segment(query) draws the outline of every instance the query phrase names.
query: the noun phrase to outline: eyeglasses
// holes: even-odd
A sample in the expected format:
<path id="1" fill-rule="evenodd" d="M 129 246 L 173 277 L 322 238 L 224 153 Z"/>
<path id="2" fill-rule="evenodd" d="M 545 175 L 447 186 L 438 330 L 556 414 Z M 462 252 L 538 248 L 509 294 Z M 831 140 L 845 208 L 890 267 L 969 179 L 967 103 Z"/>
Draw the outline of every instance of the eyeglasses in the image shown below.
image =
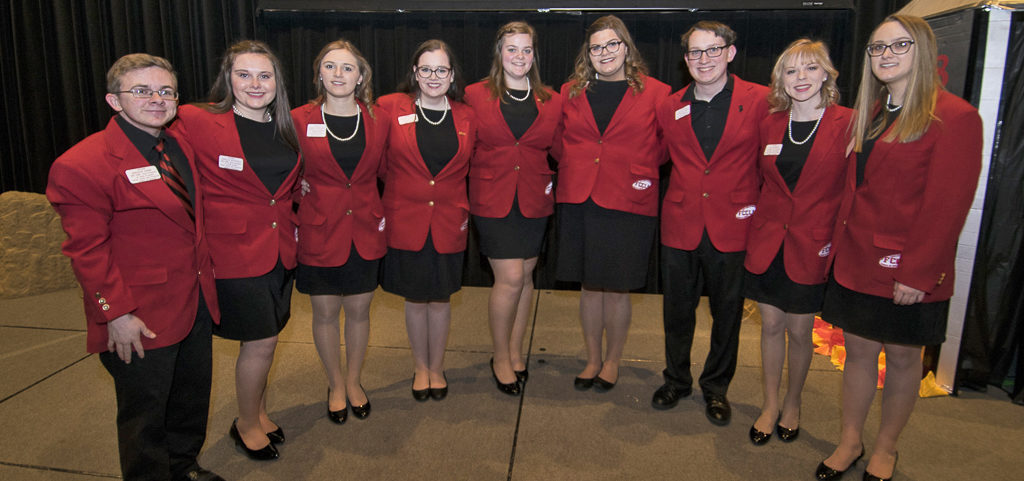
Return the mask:
<path id="1" fill-rule="evenodd" d="M 430 78 L 433 73 L 439 79 L 445 79 L 451 74 L 452 70 L 450 67 L 440 67 L 432 68 L 425 66 L 418 66 L 415 70 L 418 77 L 425 79 Z"/>
<path id="2" fill-rule="evenodd" d="M 715 58 L 721 56 L 728 47 L 730 45 L 725 45 L 721 46 L 716 46 L 701 50 L 695 49 L 686 51 L 684 55 L 689 60 L 699 60 L 705 53 L 710 58 Z"/>
<path id="3" fill-rule="evenodd" d="M 155 92 L 161 99 L 168 100 L 177 100 L 179 93 L 173 89 L 163 89 L 155 90 L 147 88 L 133 88 L 128 90 L 115 92 L 116 93 L 127 93 L 138 99 L 150 99 Z"/>
<path id="4" fill-rule="evenodd" d="M 912 40 L 900 40 L 888 45 L 879 43 L 873 44 L 869 44 L 866 48 L 866 53 L 871 57 L 878 57 L 882 56 L 887 48 L 895 55 L 902 55 L 907 53 L 915 42 Z"/>
<path id="5" fill-rule="evenodd" d="M 588 49 L 591 56 L 598 56 L 602 54 L 605 50 L 609 53 L 614 53 L 618 52 L 619 48 L 624 43 L 620 40 L 612 40 L 602 45 L 590 45 Z"/>

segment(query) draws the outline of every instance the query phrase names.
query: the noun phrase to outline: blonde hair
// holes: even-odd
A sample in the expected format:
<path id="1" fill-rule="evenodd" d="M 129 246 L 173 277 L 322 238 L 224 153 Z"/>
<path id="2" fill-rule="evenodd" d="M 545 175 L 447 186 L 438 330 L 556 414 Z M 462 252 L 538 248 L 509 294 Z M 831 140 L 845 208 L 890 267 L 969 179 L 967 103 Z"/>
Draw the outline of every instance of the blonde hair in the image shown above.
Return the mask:
<path id="1" fill-rule="evenodd" d="M 817 108 L 826 108 L 836 104 L 839 99 L 839 91 L 837 87 L 836 80 L 838 73 L 830 59 L 828 49 L 823 42 L 802 38 L 791 43 L 779 56 L 772 70 L 770 89 L 768 100 L 771 113 L 787 110 L 792 106 L 792 98 L 786 93 L 784 85 L 784 72 L 788 63 L 802 61 L 816 64 L 823 69 L 826 76 L 819 92 L 820 100 Z"/>
<path id="2" fill-rule="evenodd" d="M 347 50 L 355 57 L 362 81 L 355 87 L 354 97 L 363 102 L 370 116 L 374 117 L 373 107 L 374 97 L 372 86 L 372 69 L 363 55 L 352 43 L 344 39 L 339 39 L 325 45 L 315 59 L 313 64 L 315 89 L 317 96 L 311 103 L 318 105 L 323 104 L 326 99 L 326 90 L 323 85 L 323 80 L 320 73 L 320 67 L 326 55 L 334 50 Z"/>
<path id="3" fill-rule="evenodd" d="M 538 65 L 539 57 L 536 50 L 537 34 L 533 27 L 523 21 L 514 21 L 506 24 L 498 29 L 494 45 L 494 54 L 492 64 L 486 80 L 486 85 L 493 98 L 497 98 L 501 102 L 506 102 L 502 94 L 507 87 L 504 78 L 504 71 L 502 63 L 502 49 L 506 35 L 525 34 L 530 36 L 534 51 L 533 58 L 533 63 L 527 75 L 533 90 L 532 94 L 541 102 L 545 102 L 551 98 L 551 94 L 548 90 L 548 86 L 543 83 L 540 77 Z"/>
<path id="4" fill-rule="evenodd" d="M 938 93 L 943 89 L 937 73 L 937 47 L 935 37 L 929 25 L 921 17 L 895 14 L 886 18 L 875 31 L 887 22 L 897 22 L 908 32 L 913 42 L 914 56 L 902 107 L 898 113 L 889 132 L 882 140 L 886 142 L 897 141 L 903 143 L 918 140 L 928 129 L 932 121 L 937 119 L 934 114 Z M 860 152 L 864 141 L 876 138 L 883 133 L 890 115 L 886 109 L 882 109 L 882 115 L 875 119 L 875 113 L 887 92 L 887 88 L 872 72 L 870 59 L 865 50 L 861 81 L 854 109 L 857 113 L 852 125 L 855 151 Z"/>
<path id="5" fill-rule="evenodd" d="M 577 96 L 580 92 L 589 88 L 590 82 L 594 77 L 596 73 L 589 56 L 589 40 L 595 33 L 605 30 L 612 30 L 627 47 L 627 51 L 623 67 L 627 82 L 632 89 L 635 96 L 644 90 L 643 79 L 648 73 L 648 69 L 625 25 L 619 18 L 613 15 L 608 15 L 599 18 L 589 26 L 586 31 L 584 41 L 575 60 L 574 71 L 568 79 L 575 82 L 569 93 L 570 98 Z"/>

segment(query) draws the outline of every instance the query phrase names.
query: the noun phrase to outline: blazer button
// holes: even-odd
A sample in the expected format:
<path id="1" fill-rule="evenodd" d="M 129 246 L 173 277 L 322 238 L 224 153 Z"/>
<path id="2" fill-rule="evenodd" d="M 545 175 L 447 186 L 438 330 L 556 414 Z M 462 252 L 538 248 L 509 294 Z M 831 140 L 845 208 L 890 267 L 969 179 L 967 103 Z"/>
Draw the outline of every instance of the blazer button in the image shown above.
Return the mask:
<path id="1" fill-rule="evenodd" d="M 347 183 L 346 186 L 346 188 L 351 188 L 352 186 L 352 184 L 351 183 Z"/>
<path id="2" fill-rule="evenodd" d="M 709 193 L 705 192 L 702 195 L 702 197 L 707 198 L 709 197 Z"/>
<path id="3" fill-rule="evenodd" d="M 429 180 L 427 185 L 434 186 L 436 182 L 433 180 Z"/>
<path id="4" fill-rule="evenodd" d="M 354 212 L 350 209 L 346 211 L 346 215 L 352 215 L 352 212 Z"/>
<path id="5" fill-rule="evenodd" d="M 95 297 L 98 299 L 102 297 L 101 293 L 98 290 L 95 294 Z"/>
<path id="6" fill-rule="evenodd" d="M 276 200 L 275 199 L 271 199 L 269 203 L 270 206 L 274 206 L 276 204 Z"/>
<path id="7" fill-rule="evenodd" d="M 711 171 L 709 170 L 711 169 L 705 169 L 704 173 L 705 175 L 709 175 Z"/>
<path id="8" fill-rule="evenodd" d="M 519 146 L 519 142 L 518 141 L 513 145 L 518 146 Z"/>
<path id="9" fill-rule="evenodd" d="M 600 144 L 604 143 L 602 142 L 604 141 L 599 139 L 597 143 Z"/>
<path id="10" fill-rule="evenodd" d="M 843 226 L 847 225 L 847 221 L 845 220 L 843 220 L 842 223 L 842 225 L 845 225 Z"/>
<path id="11" fill-rule="evenodd" d="M 101 297 L 97 302 L 100 304 L 106 304 L 106 299 Z"/>
<path id="12" fill-rule="evenodd" d="M 428 204 L 428 206 L 434 206 L 434 201 L 429 201 Z"/>
<path id="13" fill-rule="evenodd" d="M 596 163 L 594 164 L 599 163 L 600 158 L 599 160 L 599 158 L 595 158 L 594 163 Z"/>
<path id="14" fill-rule="evenodd" d="M 520 166 L 516 165 L 514 168 L 515 171 L 519 171 L 520 170 Z"/>
<path id="15" fill-rule="evenodd" d="M 784 230 L 788 230 L 788 224 L 784 224 L 783 226 Z"/>
<path id="16" fill-rule="evenodd" d="M 104 311 L 108 311 L 110 309 L 110 305 L 108 304 L 103 304 L 101 309 Z"/>
<path id="17" fill-rule="evenodd" d="M 278 224 L 276 223 L 278 222 L 274 221 L 271 223 L 271 227 L 274 229 L 276 229 Z"/>

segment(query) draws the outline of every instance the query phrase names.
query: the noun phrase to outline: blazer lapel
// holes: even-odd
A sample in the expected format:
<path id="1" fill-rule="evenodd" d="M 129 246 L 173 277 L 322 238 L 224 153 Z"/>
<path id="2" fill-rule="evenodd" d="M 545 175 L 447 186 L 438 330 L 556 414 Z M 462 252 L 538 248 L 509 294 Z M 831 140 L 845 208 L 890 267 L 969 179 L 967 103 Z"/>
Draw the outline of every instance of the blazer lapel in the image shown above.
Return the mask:
<path id="1" fill-rule="evenodd" d="M 181 202 L 171 191 L 161 177 L 154 180 L 129 184 L 150 201 L 153 205 L 175 222 L 190 231 L 195 231 L 195 224 L 189 216 Z M 127 171 L 140 168 L 154 167 L 147 161 L 116 124 L 107 127 L 110 134 L 107 138 L 108 153 L 117 159 L 118 169 L 121 175 L 125 175 Z"/>
<path id="2" fill-rule="evenodd" d="M 443 169 L 439 172 L 437 178 L 449 173 L 452 169 L 456 169 L 461 167 L 453 167 L 455 158 L 462 156 L 469 157 L 464 152 L 472 146 L 469 145 L 469 135 L 470 123 L 467 114 L 468 107 L 458 108 L 452 104 L 452 109 L 453 121 L 456 132 L 458 143 L 458 149 L 452 160 L 447 163 Z"/>
<path id="3" fill-rule="evenodd" d="M 788 116 L 784 115 L 774 115 L 770 123 L 766 137 L 771 144 L 783 145 L 788 127 Z M 776 184 L 791 197 L 792 195 L 776 164 L 779 155 L 771 156 L 773 168 L 767 169 L 762 173 L 766 180 Z M 765 151 L 761 150 L 758 154 L 763 156 Z"/>
<path id="4" fill-rule="evenodd" d="M 638 103 L 640 94 L 634 93 L 632 88 L 627 86 L 627 88 L 622 99 L 616 109 L 608 125 L 605 130 L 605 133 L 611 132 L 620 124 L 625 121 L 630 112 Z M 593 114 L 591 114 L 591 118 L 593 118 Z"/>

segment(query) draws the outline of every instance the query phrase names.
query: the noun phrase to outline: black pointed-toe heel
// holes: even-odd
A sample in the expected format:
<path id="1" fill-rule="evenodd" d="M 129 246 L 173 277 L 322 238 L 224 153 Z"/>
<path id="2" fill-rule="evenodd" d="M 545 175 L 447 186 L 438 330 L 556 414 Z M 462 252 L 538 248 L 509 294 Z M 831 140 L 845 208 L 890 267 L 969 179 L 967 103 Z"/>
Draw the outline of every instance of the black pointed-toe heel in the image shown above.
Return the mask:
<path id="1" fill-rule="evenodd" d="M 432 387 L 428 389 L 429 395 L 432 398 L 439 401 L 444 399 L 448 393 L 447 379 L 444 371 L 442 374 L 446 382 L 446 386 L 439 388 L 432 388 Z"/>
<path id="2" fill-rule="evenodd" d="M 749 431 L 748 435 L 750 439 L 753 444 L 758 446 L 766 444 L 770 440 L 772 433 L 771 432 L 765 433 L 758 430 L 752 425 Z"/>
<path id="3" fill-rule="evenodd" d="M 529 377 L 529 373 L 528 369 L 523 369 L 525 370 L 518 371 L 514 371 L 515 374 L 518 382 L 521 384 L 525 383 L 528 379 Z"/>
<path id="4" fill-rule="evenodd" d="M 865 469 L 862 477 L 862 481 L 891 481 L 895 474 L 896 463 L 898 462 L 898 451 L 895 455 L 895 459 L 893 467 L 893 475 L 888 478 L 882 478 L 870 473 Z"/>
<path id="5" fill-rule="evenodd" d="M 268 438 L 272 444 L 281 444 L 285 443 L 285 435 L 283 430 L 280 426 L 275 430 L 266 434 Z"/>
<path id="6" fill-rule="evenodd" d="M 492 357 L 490 361 L 490 366 L 493 378 L 496 383 L 498 390 L 506 394 L 513 396 L 518 396 L 521 392 L 518 377 L 516 382 L 508 383 L 502 383 L 497 376 L 494 367 L 494 361 Z"/>
<path id="7" fill-rule="evenodd" d="M 347 419 L 348 406 L 346 401 L 346 406 L 339 410 L 331 410 L 330 407 L 330 401 L 329 403 L 331 389 L 328 387 L 328 395 L 327 410 L 328 418 L 333 422 L 340 425 L 345 423 Z"/>
<path id="8" fill-rule="evenodd" d="M 350 405 L 350 409 L 351 409 L 354 416 L 359 419 L 366 419 L 370 415 L 371 409 L 371 404 L 367 395 L 367 401 L 362 405 L 358 406 Z M 365 395 L 365 388 L 364 390 L 360 384 L 360 389 L 364 391 Z"/>
<path id="9" fill-rule="evenodd" d="M 247 447 L 242 439 L 237 427 L 237 417 L 233 422 L 229 432 L 230 437 L 234 440 L 237 446 L 241 447 L 244 452 L 253 460 L 264 461 L 279 459 L 279 452 L 271 441 L 268 445 L 262 448 L 254 450 Z"/>
<path id="10" fill-rule="evenodd" d="M 413 398 L 417 401 L 421 402 L 425 401 L 430 398 L 430 388 L 418 390 L 413 387 L 411 390 Z M 413 377 L 413 385 L 415 385 L 415 374 Z"/>
<path id="11" fill-rule="evenodd" d="M 844 470 L 838 470 L 828 466 L 822 461 L 818 466 L 815 475 L 816 479 L 825 481 L 832 480 L 837 480 L 841 478 L 843 474 L 855 465 L 864 455 L 864 448 L 863 445 L 860 453 Z"/>

